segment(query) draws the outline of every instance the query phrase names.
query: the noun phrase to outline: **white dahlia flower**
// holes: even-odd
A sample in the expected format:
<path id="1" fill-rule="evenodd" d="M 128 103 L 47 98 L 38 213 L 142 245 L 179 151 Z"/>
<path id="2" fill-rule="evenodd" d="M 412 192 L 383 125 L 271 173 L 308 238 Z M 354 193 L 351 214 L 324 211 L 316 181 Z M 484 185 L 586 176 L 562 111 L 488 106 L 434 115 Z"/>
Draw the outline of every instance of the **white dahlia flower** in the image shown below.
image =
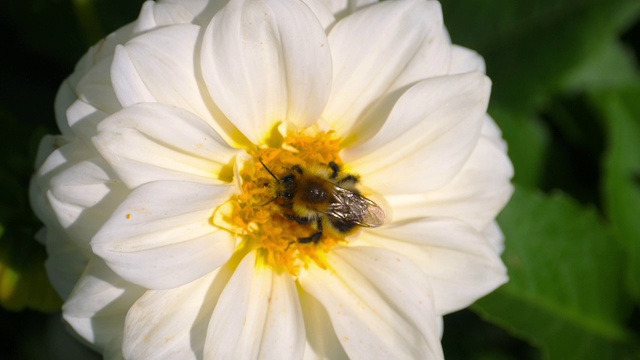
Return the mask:
<path id="1" fill-rule="evenodd" d="M 486 112 L 491 87 L 481 58 L 474 52 L 451 44 L 444 26 L 439 2 L 422 0 L 360 1 L 334 0 L 279 0 L 181 1 L 146 1 L 137 22 L 123 27 L 89 50 L 60 90 L 55 110 L 62 135 L 46 137 L 42 142 L 31 192 L 33 207 L 46 226 L 40 235 L 50 253 L 47 265 L 51 281 L 64 299 L 63 318 L 82 339 L 109 358 L 143 359 L 338 358 L 371 359 L 442 359 L 442 315 L 464 308 L 508 280 L 499 256 L 504 241 L 494 219 L 510 197 L 512 169 L 500 131 Z"/>

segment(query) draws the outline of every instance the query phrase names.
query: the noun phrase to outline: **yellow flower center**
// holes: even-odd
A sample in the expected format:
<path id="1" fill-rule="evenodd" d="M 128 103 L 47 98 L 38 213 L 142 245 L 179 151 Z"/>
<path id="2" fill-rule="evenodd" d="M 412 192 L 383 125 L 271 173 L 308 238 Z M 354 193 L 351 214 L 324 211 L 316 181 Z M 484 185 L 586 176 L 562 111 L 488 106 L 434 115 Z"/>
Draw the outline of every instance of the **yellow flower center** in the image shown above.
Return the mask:
<path id="1" fill-rule="evenodd" d="M 313 261 L 323 268 L 327 268 L 326 255 L 336 245 L 346 242 L 344 233 L 323 229 L 319 237 L 318 218 L 312 218 L 305 222 L 305 217 L 291 208 L 291 202 L 283 197 L 282 188 L 284 180 L 298 169 L 303 171 L 314 168 L 324 167 L 326 174 L 332 173 L 329 164 L 335 163 L 340 169 L 344 164 L 339 156 L 340 140 L 331 133 L 320 132 L 315 134 L 295 133 L 289 134 L 273 147 L 259 148 L 247 151 L 253 160 L 241 167 L 238 175 L 241 179 L 241 192 L 219 207 L 214 218 L 216 225 L 235 231 L 241 238 L 238 249 L 243 252 L 257 249 L 259 254 L 258 265 L 262 264 L 271 267 L 277 271 L 286 271 L 295 276 L 304 267 Z"/>

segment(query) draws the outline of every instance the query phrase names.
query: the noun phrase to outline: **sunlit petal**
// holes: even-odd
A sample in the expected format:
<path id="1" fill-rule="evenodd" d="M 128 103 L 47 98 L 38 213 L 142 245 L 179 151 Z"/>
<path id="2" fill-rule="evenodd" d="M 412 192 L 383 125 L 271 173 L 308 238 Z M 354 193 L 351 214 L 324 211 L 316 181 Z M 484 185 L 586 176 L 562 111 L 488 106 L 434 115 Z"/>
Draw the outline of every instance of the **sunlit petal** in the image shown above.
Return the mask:
<path id="1" fill-rule="evenodd" d="M 126 358 L 136 359 L 141 358 L 168 359 L 201 359 L 209 318 L 216 303 L 211 299 L 216 295 L 211 293 L 210 289 L 217 272 L 214 271 L 194 281 L 180 287 L 167 290 L 156 290 L 148 291 L 131 306 L 126 318 L 124 332 L 123 352 Z"/>
<path id="2" fill-rule="evenodd" d="M 345 352 L 333 329 L 330 317 L 323 305 L 311 295 L 300 288 L 299 293 L 301 304 L 304 310 L 304 321 L 307 338 L 307 343 L 305 348 L 304 359 L 348 359 L 348 355 Z"/>
<path id="3" fill-rule="evenodd" d="M 301 274 L 299 280 L 304 289 L 324 305 L 331 320 L 337 336 L 346 351 L 351 357 L 396 359 L 401 358 L 432 359 L 443 358 L 434 310 L 433 294 L 427 277 L 423 276 L 419 268 L 404 255 L 374 247 L 336 248 L 329 258 L 331 270 L 324 270 L 313 266 Z"/>
<path id="4" fill-rule="evenodd" d="M 377 124 L 368 119 L 354 125 L 360 117 L 366 118 L 364 113 L 371 108 L 376 106 L 376 102 L 386 95 L 391 97 L 380 101 L 392 104 L 400 95 L 394 93 L 405 86 L 416 82 L 430 76 L 445 75 L 448 66 L 449 44 L 442 23 L 442 15 L 438 2 L 413 0 L 383 2 L 359 11 L 337 23 L 331 30 L 329 37 L 334 67 L 332 93 L 322 117 L 341 135 L 353 136 L 357 133 L 374 130 L 381 126 L 380 119 Z"/>
<path id="5" fill-rule="evenodd" d="M 63 307 L 63 317 L 79 335 L 86 339 L 100 349 L 114 342 L 118 347 L 121 342 L 125 316 L 135 301 L 146 291 L 122 279 L 114 273 L 99 259 L 94 258 L 89 264 L 83 275 Z"/>
<path id="6" fill-rule="evenodd" d="M 384 194 L 418 193 L 436 189 L 447 183 L 459 172 L 474 148 L 479 138 L 483 117 L 488 103 L 490 87 L 490 80 L 479 72 L 470 73 L 432 78 L 421 82 L 413 87 L 399 99 L 381 130 L 369 141 L 359 146 L 344 150 L 344 157 L 369 186 Z"/>
<path id="7" fill-rule="evenodd" d="M 226 231 L 212 225 L 210 219 L 216 204 L 220 204 L 233 190 L 233 186 L 223 185 L 206 185 L 188 182 L 166 181 L 158 181 L 141 186 L 133 191 L 122 203 L 109 220 L 91 242 L 94 252 L 102 257 L 114 271 L 131 282 L 153 289 L 164 289 L 182 285 L 198 278 L 219 267 L 231 256 L 236 240 Z"/>
<path id="8" fill-rule="evenodd" d="M 243 359 L 260 358 L 297 359 L 301 357 L 304 347 L 304 329 L 301 310 L 295 284 L 289 274 L 279 274 L 268 268 L 256 267 L 256 255 L 253 251 L 242 260 L 220 297 L 210 322 L 205 346 L 204 357 L 219 359 Z"/>
<path id="9" fill-rule="evenodd" d="M 204 36 L 202 51 L 203 76 L 213 99 L 224 113 L 252 142 L 260 145 L 276 123 L 286 121 L 298 127 L 305 127 L 315 123 L 322 111 L 329 95 L 331 80 L 331 61 L 326 36 L 321 25 L 310 9 L 303 2 L 262 1 L 248 0 L 231 2 L 213 18 Z"/>
<path id="10" fill-rule="evenodd" d="M 468 306 L 478 298 L 490 292 L 507 281 L 506 270 L 493 246 L 482 234 L 459 220 L 444 218 L 422 218 L 379 229 L 363 232 L 360 245 L 388 249 L 409 259 L 422 270 L 433 288 L 436 311 L 440 316 Z"/>
<path id="11" fill-rule="evenodd" d="M 473 226 L 476 230 L 481 231 L 493 220 L 509 199 L 513 190 L 510 184 L 510 180 L 513 175 L 513 169 L 510 162 L 505 153 L 492 142 L 483 137 L 480 141 L 467 161 L 458 174 L 445 186 L 435 191 L 420 194 L 389 196 L 385 198 L 393 209 L 393 221 L 401 221 L 423 216 L 453 217 L 461 219 Z"/>
<path id="12" fill-rule="evenodd" d="M 210 182 L 214 179 L 230 181 L 230 178 L 220 179 L 221 172 L 238 152 L 227 145 L 214 130 L 198 117 L 187 111 L 161 104 L 139 104 L 127 108 L 111 116 L 98 126 L 99 135 L 92 139 L 96 147 L 125 183 L 131 188 L 156 180 L 187 180 L 203 182 Z"/>

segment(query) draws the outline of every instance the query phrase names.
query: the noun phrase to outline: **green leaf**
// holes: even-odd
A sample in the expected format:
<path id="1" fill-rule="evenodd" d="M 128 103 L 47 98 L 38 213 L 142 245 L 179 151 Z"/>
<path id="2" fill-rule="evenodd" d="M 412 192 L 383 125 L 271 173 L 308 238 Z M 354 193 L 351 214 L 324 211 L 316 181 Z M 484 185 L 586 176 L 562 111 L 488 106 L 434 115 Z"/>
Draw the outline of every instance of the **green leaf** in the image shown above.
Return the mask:
<path id="1" fill-rule="evenodd" d="M 470 0 L 448 0 L 442 2 L 445 22 L 450 32 L 453 42 L 472 48 L 485 57 L 487 65 L 487 72 L 494 82 L 492 100 L 502 106 L 526 112 L 544 104 L 552 93 L 559 91 L 563 81 L 571 71 L 612 42 L 624 27 L 637 18 L 640 7 L 640 0 L 549 0 L 527 1 L 493 0 L 478 1 Z"/>
<path id="2" fill-rule="evenodd" d="M 568 92 L 575 92 L 584 89 L 598 90 L 609 89 L 624 86 L 628 86 L 636 82 L 640 81 L 640 75 L 636 67 L 636 58 L 632 52 L 617 41 L 612 41 L 600 50 L 595 52 L 580 66 L 573 69 L 564 80 L 563 88 Z"/>
<path id="3" fill-rule="evenodd" d="M 544 354 L 551 359 L 617 359 L 622 356 L 629 341 L 629 336 L 623 324 L 630 310 L 623 296 L 621 252 L 594 210 L 582 208 L 569 197 L 559 194 L 549 196 L 518 188 L 508 206 L 498 218 L 506 237 L 506 248 L 503 258 L 509 270 L 510 282 L 477 303 L 475 307 L 483 316 L 540 347 Z"/>
<path id="4" fill-rule="evenodd" d="M 508 144 L 508 154 L 514 165 L 514 183 L 530 187 L 535 187 L 539 182 L 542 176 L 544 162 L 549 144 L 549 136 L 546 127 L 536 117 L 529 115 L 514 114 L 494 106 L 490 109 L 490 113 L 499 125 Z"/>
<path id="5" fill-rule="evenodd" d="M 44 265 L 46 254 L 43 246 L 35 242 L 31 235 L 9 230 L 6 234 L 0 233 L 0 307 L 12 311 L 19 311 L 26 308 L 49 313 L 59 311 L 62 304 L 61 300 L 53 288 L 48 279 Z"/>
<path id="6" fill-rule="evenodd" d="M 628 286 L 632 294 L 636 299 L 640 299 L 640 222 L 638 218 L 640 210 L 640 86 L 633 88 L 605 93 L 593 94 L 592 98 L 594 102 L 602 112 L 608 132 L 608 147 L 604 163 L 604 201 L 608 216 L 612 224 L 616 235 L 625 245 L 628 259 L 626 277 Z"/>

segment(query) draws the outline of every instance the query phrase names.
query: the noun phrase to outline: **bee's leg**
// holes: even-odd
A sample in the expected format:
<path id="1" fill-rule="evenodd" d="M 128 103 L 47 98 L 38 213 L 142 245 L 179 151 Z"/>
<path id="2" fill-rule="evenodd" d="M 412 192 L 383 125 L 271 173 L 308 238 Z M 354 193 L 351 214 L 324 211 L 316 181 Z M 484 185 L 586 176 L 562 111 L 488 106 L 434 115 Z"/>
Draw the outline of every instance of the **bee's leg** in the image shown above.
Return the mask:
<path id="1" fill-rule="evenodd" d="M 317 244 L 321 238 L 323 233 L 322 223 L 322 219 L 318 217 L 317 222 L 317 232 L 308 237 L 303 238 L 299 238 L 298 241 L 300 243 L 312 243 Z"/>
<path id="2" fill-rule="evenodd" d="M 340 168 L 338 164 L 332 161 L 328 164 L 332 172 L 330 176 L 330 179 L 336 179 L 340 170 Z"/>
<path id="3" fill-rule="evenodd" d="M 345 187 L 351 187 L 358 183 L 358 177 L 351 175 L 347 175 L 335 183 L 336 185 Z M 340 172 L 340 168 L 338 164 L 332 161 L 328 165 L 332 171 L 332 172 L 329 178 L 334 180 L 338 178 Z"/>
<path id="4" fill-rule="evenodd" d="M 311 223 L 313 219 L 306 217 L 299 217 L 294 215 L 283 213 L 285 214 L 281 214 L 288 219 L 295 221 L 300 224 L 307 224 Z"/>
<path id="5" fill-rule="evenodd" d="M 348 175 L 336 182 L 336 185 L 348 188 L 351 187 L 355 186 L 358 182 L 358 177 L 357 177 L 353 175 Z"/>
<path id="6" fill-rule="evenodd" d="M 322 225 L 322 218 L 316 218 L 316 224 L 317 232 L 308 237 L 298 239 L 298 243 L 312 243 L 310 242 L 317 243 L 322 236 L 323 232 Z M 300 217 L 293 215 L 284 213 L 286 214 L 281 214 L 288 219 L 295 221 L 300 224 L 309 224 L 315 219 L 306 217 Z"/>

